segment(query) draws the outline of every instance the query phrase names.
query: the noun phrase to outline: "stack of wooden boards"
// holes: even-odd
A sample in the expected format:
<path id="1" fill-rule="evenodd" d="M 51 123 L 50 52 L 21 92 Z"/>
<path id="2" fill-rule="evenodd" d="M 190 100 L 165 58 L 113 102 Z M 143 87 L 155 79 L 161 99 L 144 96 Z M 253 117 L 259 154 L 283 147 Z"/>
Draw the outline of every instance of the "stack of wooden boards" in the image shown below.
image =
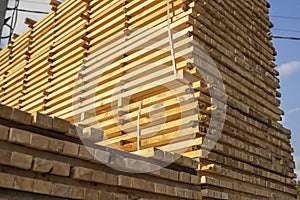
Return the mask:
<path id="1" fill-rule="evenodd" d="M 202 144 L 197 123 L 191 123 L 198 120 L 199 116 L 198 103 L 193 94 L 185 93 L 191 87 L 182 82 L 187 72 L 183 70 L 192 54 L 192 49 L 187 46 L 193 40 L 185 35 L 192 30 L 192 26 L 188 24 L 189 15 L 191 11 L 183 11 L 181 1 L 175 1 L 170 11 L 177 14 L 171 17 L 172 22 L 171 26 L 173 33 L 173 43 L 177 67 L 176 77 L 181 77 L 181 79 L 174 78 L 170 49 L 170 44 L 168 35 L 166 11 L 167 5 L 165 1 L 160 3 L 149 1 L 132 1 L 125 4 L 119 3 L 118 9 L 96 22 L 88 24 L 87 32 L 106 30 L 93 39 L 93 34 L 87 34 L 87 37 L 91 38 L 90 45 L 99 47 L 91 51 L 85 60 L 73 91 L 73 112 L 64 118 L 75 116 L 76 122 L 83 126 L 99 128 L 104 131 L 104 141 L 96 144 L 112 146 L 130 151 L 138 151 L 137 138 L 137 118 L 141 127 L 141 141 L 140 148 L 144 149 L 155 146 L 160 147 L 167 145 L 166 150 L 179 151 L 183 149 L 191 151 L 193 147 Z M 124 24 L 124 16 L 114 19 L 114 15 L 120 16 L 119 12 L 123 12 L 125 9 L 127 18 L 127 28 L 124 33 L 114 29 L 120 23 Z M 98 10 L 91 10 L 91 16 L 98 12 Z M 105 33 L 111 33 L 111 37 L 106 39 Z M 200 82 L 200 78 L 195 78 L 195 85 Z M 141 8 L 145 9 L 146 13 L 140 14 Z M 179 144 L 179 142 L 189 143 L 187 145 Z M 139 109 L 141 102 L 142 104 L 139 117 Z M 103 29 L 107 26 L 109 30 Z M 106 5 L 112 8 L 110 4 Z"/>
<path id="2" fill-rule="evenodd" d="M 101 146 L 83 146 L 79 138 L 81 129 L 64 120 L 37 113 L 33 115 L 19 110 L 4 106 L 0 104 L 1 111 L 0 116 L 0 199 L 5 200 L 20 199 L 24 200 L 39 199 L 61 200 L 59 199 L 106 200 L 125 200 L 138 199 L 149 200 L 164 199 L 168 200 L 183 199 L 201 199 L 200 177 L 196 174 L 198 163 L 189 158 L 181 156 L 177 162 L 167 167 L 168 161 L 174 154 L 167 152 L 159 151 L 159 156 L 152 158 L 146 158 L 126 152 L 116 150 Z M 148 173 L 139 174 L 143 169 Z M 115 169 L 122 169 L 121 172 Z"/>
<path id="3" fill-rule="evenodd" d="M 280 102 L 277 98 L 281 94 L 276 91 L 279 87 L 278 73 L 273 62 L 275 53 L 269 33 L 271 24 L 268 15 L 268 4 L 265 0 L 243 1 L 229 1 L 200 0 L 196 1 L 178 0 L 170 1 L 169 18 L 167 12 L 167 1 L 109 0 L 69 0 L 59 5 L 53 3 L 53 11 L 39 22 L 30 26 L 29 30 L 22 35 L 0 52 L 0 60 L 1 100 L 4 104 L 31 112 L 40 111 L 47 114 L 78 122 L 81 126 L 101 128 L 104 132 L 104 139 L 99 144 L 134 152 L 140 154 L 151 151 L 151 147 L 158 147 L 183 154 L 194 159 L 201 159 L 200 174 L 204 199 L 296 199 L 295 166 L 292 155 L 293 150 L 290 143 L 290 132 L 279 123 L 284 112 L 279 109 Z M 209 66 L 202 56 L 203 52 L 194 44 L 200 44 L 214 60 L 226 87 L 227 107 L 225 124 L 218 143 L 210 154 L 206 155 L 203 140 L 210 129 L 209 124 L 212 110 L 219 109 L 211 105 L 209 86 L 204 82 L 205 78 L 196 70 L 200 68 L 209 72 Z M 174 78 L 172 55 L 175 59 L 177 79 Z M 168 22 L 172 33 L 172 42 L 169 41 Z M 139 123 L 141 137 L 138 143 L 138 127 Z M 187 83 L 195 91 L 190 92 Z M 175 53 L 171 53 L 170 43 Z"/>

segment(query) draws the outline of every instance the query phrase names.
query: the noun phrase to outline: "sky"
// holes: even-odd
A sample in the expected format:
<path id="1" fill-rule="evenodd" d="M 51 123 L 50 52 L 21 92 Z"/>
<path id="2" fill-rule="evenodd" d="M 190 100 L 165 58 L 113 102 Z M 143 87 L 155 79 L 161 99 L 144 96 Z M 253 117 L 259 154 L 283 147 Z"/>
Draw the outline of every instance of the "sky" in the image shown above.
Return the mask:
<path id="1" fill-rule="evenodd" d="M 280 91 L 282 93 L 281 102 L 281 108 L 286 112 L 282 122 L 286 128 L 292 129 L 292 143 L 295 151 L 294 155 L 297 167 L 296 171 L 298 175 L 298 180 L 300 180 L 300 109 L 300 41 L 292 40 L 274 39 L 273 42 L 278 54 L 276 58 L 277 69 L 280 73 L 281 88 Z M 270 12 L 271 20 L 274 25 L 271 33 L 275 36 L 300 37 L 300 0 L 270 0 L 269 2 L 271 5 Z"/>
<path id="2" fill-rule="evenodd" d="M 23 9 L 37 11 L 48 12 L 51 10 L 51 6 L 49 4 L 49 0 L 20 0 L 19 9 Z M 18 11 L 18 18 L 16 27 L 14 33 L 21 34 L 27 29 L 27 25 L 24 24 L 25 18 L 27 17 L 33 19 L 37 21 L 41 19 L 41 18 L 45 16 L 45 14 L 38 14 L 34 13 L 22 12 Z M 1 37 L 8 35 L 8 30 L 10 30 L 6 27 L 2 28 L 4 29 Z M 9 0 L 9 4 L 8 7 L 13 8 L 15 4 L 15 0 Z M 1 43 L 1 48 L 5 47 L 7 43 L 7 40 L 2 40 Z M 12 15 L 12 11 L 8 11 L 6 15 L 8 17 Z"/>
<path id="3" fill-rule="evenodd" d="M 300 178 L 300 120 L 300 76 L 300 41 L 278 39 L 274 39 L 273 42 L 278 54 L 276 58 L 277 69 L 280 73 L 281 88 L 280 91 L 282 93 L 281 102 L 281 108 L 286 112 L 282 122 L 284 126 L 292 130 L 292 143 L 295 150 L 294 155 L 297 167 L 296 171 Z M 300 37 L 300 0 L 268 0 L 271 5 L 270 12 L 271 20 L 274 25 L 271 33 L 275 36 L 279 36 Z M 49 0 L 22 0 L 18 9 L 27 9 L 47 12 L 52 8 L 48 5 Z M 15 33 L 20 34 L 27 29 L 26 25 L 24 23 L 25 16 L 37 20 L 41 19 L 44 15 L 42 14 L 36 14 L 19 12 L 18 21 L 15 31 Z M 9 6 L 13 6 L 15 0 L 10 0 Z M 5 46 L 5 41 L 2 41 L 1 47 Z"/>

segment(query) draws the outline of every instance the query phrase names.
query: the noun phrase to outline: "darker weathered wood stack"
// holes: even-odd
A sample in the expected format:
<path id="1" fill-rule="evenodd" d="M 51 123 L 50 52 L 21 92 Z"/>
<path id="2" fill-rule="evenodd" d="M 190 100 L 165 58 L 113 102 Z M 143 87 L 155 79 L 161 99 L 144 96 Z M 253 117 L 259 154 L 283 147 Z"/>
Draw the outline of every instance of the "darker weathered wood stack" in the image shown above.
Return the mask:
<path id="1" fill-rule="evenodd" d="M 30 114 L 23 111 L 0 105 L 1 112 L 0 117 L 0 199 L 4 200 L 25 199 L 46 199 L 55 200 L 64 199 L 107 200 L 120 199 L 124 200 L 135 199 L 164 199 L 168 200 L 183 199 L 201 199 L 200 180 L 196 170 L 198 164 L 190 158 L 181 156 L 177 162 L 167 168 L 167 161 L 175 154 L 159 151 L 159 156 L 147 158 L 101 146 L 83 146 L 79 138 L 82 133 L 79 128 L 64 120 L 47 116 L 40 113 Z M 145 170 L 144 174 L 138 173 Z"/>

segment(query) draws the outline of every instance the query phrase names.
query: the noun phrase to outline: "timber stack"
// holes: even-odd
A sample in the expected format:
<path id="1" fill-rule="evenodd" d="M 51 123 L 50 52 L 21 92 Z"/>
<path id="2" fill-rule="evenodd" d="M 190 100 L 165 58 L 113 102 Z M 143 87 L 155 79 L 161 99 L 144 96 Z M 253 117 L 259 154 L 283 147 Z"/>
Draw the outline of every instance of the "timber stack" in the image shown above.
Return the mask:
<path id="1" fill-rule="evenodd" d="M 39 22 L 27 21 L 29 29 L 0 51 L 1 103 L 31 113 L 40 112 L 49 116 L 62 118 L 78 125 L 91 135 L 90 128 L 102 130 L 97 137 L 93 137 L 93 144 L 128 151 L 139 155 L 148 156 L 157 149 L 184 155 L 200 162 L 198 168 L 201 184 L 202 199 L 283 199 L 296 199 L 295 163 L 292 155 L 291 132 L 280 124 L 281 116 L 285 113 L 280 109 L 278 72 L 275 68 L 275 51 L 269 33 L 272 25 L 268 16 L 269 3 L 264 0 L 243 1 L 185 0 L 150 1 L 144 0 L 67 0 L 62 3 L 52 0 L 53 10 Z"/>
<path id="2" fill-rule="evenodd" d="M 170 200 L 183 199 L 201 199 L 200 184 L 200 178 L 197 174 L 198 163 L 190 158 L 180 156 L 176 162 L 166 168 L 168 161 L 174 154 L 162 151 L 152 158 L 146 158 L 125 152 L 97 145 L 84 146 L 79 137 L 82 133 L 80 128 L 70 124 L 68 121 L 57 118 L 52 118 L 39 112 L 32 115 L 23 111 L 0 105 L 1 110 L 0 117 L 0 157 L 0 200 L 20 199 L 29 200 L 33 199 L 52 200 L 70 199 L 103 200 L 118 199 L 122 200 L 137 199 L 149 200 L 162 199 Z M 142 170 L 146 173 L 139 174 Z"/>

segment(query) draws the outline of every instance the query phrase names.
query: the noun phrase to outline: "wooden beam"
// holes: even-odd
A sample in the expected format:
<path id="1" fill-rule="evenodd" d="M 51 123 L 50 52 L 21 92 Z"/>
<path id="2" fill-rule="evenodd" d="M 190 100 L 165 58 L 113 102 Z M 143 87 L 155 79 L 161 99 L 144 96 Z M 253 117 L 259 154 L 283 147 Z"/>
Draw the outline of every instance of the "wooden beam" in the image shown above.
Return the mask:
<path id="1" fill-rule="evenodd" d="M 27 24 L 29 28 L 33 28 L 35 23 L 36 23 L 36 21 L 32 19 L 28 18 L 25 18 L 24 24 L 25 22 L 26 26 Z"/>

